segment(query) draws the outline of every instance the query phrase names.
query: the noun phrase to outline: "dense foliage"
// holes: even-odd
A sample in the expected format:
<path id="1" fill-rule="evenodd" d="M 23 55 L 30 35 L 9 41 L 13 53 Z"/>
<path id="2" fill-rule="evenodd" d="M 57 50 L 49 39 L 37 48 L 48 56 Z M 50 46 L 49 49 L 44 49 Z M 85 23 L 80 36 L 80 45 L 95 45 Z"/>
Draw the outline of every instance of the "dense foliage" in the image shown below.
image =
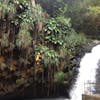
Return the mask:
<path id="1" fill-rule="evenodd" d="M 71 17 L 73 26 L 78 32 L 80 31 L 85 33 L 87 34 L 94 35 L 94 36 L 100 33 L 100 28 L 99 30 L 100 24 L 97 22 L 100 22 L 100 20 L 99 16 L 100 16 L 98 12 L 98 11 L 100 8 L 100 1 L 98 0 L 82 0 L 84 1 L 78 0 L 73 0 L 73 3 L 70 3 L 68 9 L 69 7 L 68 14 L 70 17 Z M 71 5 L 73 6 L 70 6 Z"/>
<path id="2" fill-rule="evenodd" d="M 48 91 L 46 95 L 49 95 L 50 90 L 51 86 L 54 91 L 55 89 L 54 85 L 58 83 L 63 84 L 68 84 L 69 82 L 70 77 L 72 77 L 72 67 L 70 64 L 70 59 L 72 59 L 76 52 L 76 47 L 86 43 L 86 39 L 84 35 L 82 34 L 77 34 L 73 28 L 72 27 L 71 23 L 71 19 L 67 17 L 66 16 L 67 7 L 64 2 L 62 4 L 60 0 L 56 1 L 58 2 L 52 2 L 59 4 L 59 9 L 58 11 L 56 6 L 55 9 L 52 9 L 53 13 L 49 16 L 51 12 L 47 14 L 38 3 L 35 4 L 34 0 L 29 1 L 25 0 L 1 0 L 0 3 L 0 79 L 0 88 L 4 91 L 0 91 L 0 95 L 3 94 L 3 95 L 12 92 L 20 87 L 20 89 L 22 89 L 30 85 L 30 84 L 34 84 L 35 82 L 43 84 L 47 84 Z M 4 85 L 6 81 L 8 88 Z M 64 69 L 68 69 L 67 71 Z M 9 87 L 10 85 L 10 89 L 8 89 Z M 55 11 L 56 8 L 56 13 Z"/>
<path id="3" fill-rule="evenodd" d="M 52 16 L 56 16 L 60 14 L 61 12 L 65 13 L 66 18 L 67 17 L 70 17 L 71 18 L 71 22 L 74 29 L 78 32 L 83 32 L 87 34 L 94 35 L 96 35 L 100 33 L 100 27 L 99 29 L 100 25 L 100 20 L 99 16 L 100 16 L 98 11 L 100 8 L 100 0 L 53 0 L 55 1 L 47 0 L 37 0 L 48 13 Z M 62 12 L 61 10 L 62 8 Z"/>

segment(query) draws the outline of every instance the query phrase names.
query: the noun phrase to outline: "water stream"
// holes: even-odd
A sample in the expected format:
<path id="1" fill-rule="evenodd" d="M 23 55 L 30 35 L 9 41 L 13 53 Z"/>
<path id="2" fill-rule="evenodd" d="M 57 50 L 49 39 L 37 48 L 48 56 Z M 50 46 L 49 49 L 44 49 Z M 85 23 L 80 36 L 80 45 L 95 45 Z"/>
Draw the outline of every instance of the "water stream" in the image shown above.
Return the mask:
<path id="1" fill-rule="evenodd" d="M 93 47 L 90 53 L 86 53 L 84 57 L 82 59 L 80 63 L 80 67 L 78 76 L 75 84 L 73 88 L 70 93 L 71 99 L 72 100 L 82 100 L 82 94 L 85 94 L 83 93 L 87 94 L 91 93 L 95 93 L 95 87 L 94 83 L 96 83 L 96 77 L 95 79 L 96 73 L 96 69 L 98 68 L 98 64 L 100 57 L 100 45 L 96 45 L 98 46 Z M 94 84 L 89 84 L 92 83 Z"/>

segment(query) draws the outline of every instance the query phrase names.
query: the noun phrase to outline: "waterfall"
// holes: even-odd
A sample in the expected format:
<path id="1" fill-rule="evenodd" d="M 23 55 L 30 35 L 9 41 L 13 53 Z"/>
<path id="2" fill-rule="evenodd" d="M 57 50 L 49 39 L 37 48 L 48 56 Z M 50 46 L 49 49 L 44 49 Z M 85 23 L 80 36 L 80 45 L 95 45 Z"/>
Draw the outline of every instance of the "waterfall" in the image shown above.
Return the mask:
<path id="1" fill-rule="evenodd" d="M 94 47 L 93 48 L 90 53 L 86 53 L 84 57 L 82 59 L 80 63 L 80 67 L 79 72 L 75 85 L 74 84 L 73 88 L 70 93 L 71 99 L 72 100 L 82 100 L 82 94 L 86 93 L 87 94 L 91 92 L 93 92 L 91 93 L 95 92 L 95 88 L 94 87 L 96 86 L 93 86 L 95 84 L 93 84 L 91 89 L 91 86 L 90 89 L 87 85 L 87 87 L 84 86 L 89 84 L 88 83 L 95 83 L 96 81 L 95 77 L 96 75 L 96 69 L 98 68 L 98 64 L 100 57 L 100 45 L 98 45 Z"/>

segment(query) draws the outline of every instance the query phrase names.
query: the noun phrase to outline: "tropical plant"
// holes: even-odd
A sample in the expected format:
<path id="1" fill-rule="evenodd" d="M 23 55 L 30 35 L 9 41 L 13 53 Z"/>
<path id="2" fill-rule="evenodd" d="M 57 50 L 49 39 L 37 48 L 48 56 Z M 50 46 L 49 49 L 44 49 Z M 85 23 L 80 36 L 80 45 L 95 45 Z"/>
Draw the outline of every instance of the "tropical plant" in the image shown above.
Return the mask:
<path id="1" fill-rule="evenodd" d="M 55 82 L 62 83 L 64 83 L 65 74 L 61 71 L 60 72 L 56 72 L 54 75 L 54 78 Z"/>
<path id="2" fill-rule="evenodd" d="M 31 37 L 29 32 L 28 31 L 23 29 L 24 30 L 21 29 L 18 35 L 18 38 L 16 40 L 16 45 L 21 48 L 27 48 L 31 45 L 32 41 L 32 37 Z"/>
<path id="3" fill-rule="evenodd" d="M 0 18 L 4 18 L 8 13 L 8 18 L 10 18 L 10 19 L 14 17 L 14 15 L 16 12 L 14 8 L 14 5 L 13 4 L 9 2 L 9 0 L 8 1 L 4 0 L 4 1 L 1 0 L 0 3 Z"/>
<path id="4" fill-rule="evenodd" d="M 43 57 L 43 59 L 42 59 L 44 62 L 45 66 L 48 66 L 48 64 L 53 64 L 58 65 L 59 63 L 59 55 L 56 51 L 52 50 L 51 50 L 47 47 L 46 46 L 38 45 L 37 47 L 37 44 L 35 50 L 37 55 L 37 53 L 41 53 Z"/>

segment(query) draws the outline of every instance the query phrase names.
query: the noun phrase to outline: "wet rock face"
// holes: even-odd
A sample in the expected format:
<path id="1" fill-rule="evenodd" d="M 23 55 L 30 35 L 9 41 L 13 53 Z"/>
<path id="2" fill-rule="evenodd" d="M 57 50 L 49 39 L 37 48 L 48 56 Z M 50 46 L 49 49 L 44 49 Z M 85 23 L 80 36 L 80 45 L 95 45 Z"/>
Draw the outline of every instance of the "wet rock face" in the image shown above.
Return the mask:
<path id="1" fill-rule="evenodd" d="M 76 52 L 74 56 L 72 56 L 74 57 L 70 59 L 70 61 L 71 69 L 70 69 L 72 72 L 72 76 L 70 82 L 70 88 L 69 95 L 71 90 L 72 90 L 77 78 L 79 71 L 81 59 L 85 54 L 85 52 L 89 52 L 86 50 L 88 49 L 84 47 L 86 46 L 77 46 L 76 48 Z"/>
<path id="2" fill-rule="evenodd" d="M 71 60 L 72 67 L 80 68 L 79 67 L 79 66 L 81 58 L 78 58 L 76 57 L 72 59 Z"/>
<path id="3" fill-rule="evenodd" d="M 92 40 L 88 43 L 86 43 L 88 44 L 84 46 L 84 47 L 86 51 L 87 52 L 91 52 L 91 49 L 95 46 L 99 44 L 100 44 L 100 40 Z"/>

